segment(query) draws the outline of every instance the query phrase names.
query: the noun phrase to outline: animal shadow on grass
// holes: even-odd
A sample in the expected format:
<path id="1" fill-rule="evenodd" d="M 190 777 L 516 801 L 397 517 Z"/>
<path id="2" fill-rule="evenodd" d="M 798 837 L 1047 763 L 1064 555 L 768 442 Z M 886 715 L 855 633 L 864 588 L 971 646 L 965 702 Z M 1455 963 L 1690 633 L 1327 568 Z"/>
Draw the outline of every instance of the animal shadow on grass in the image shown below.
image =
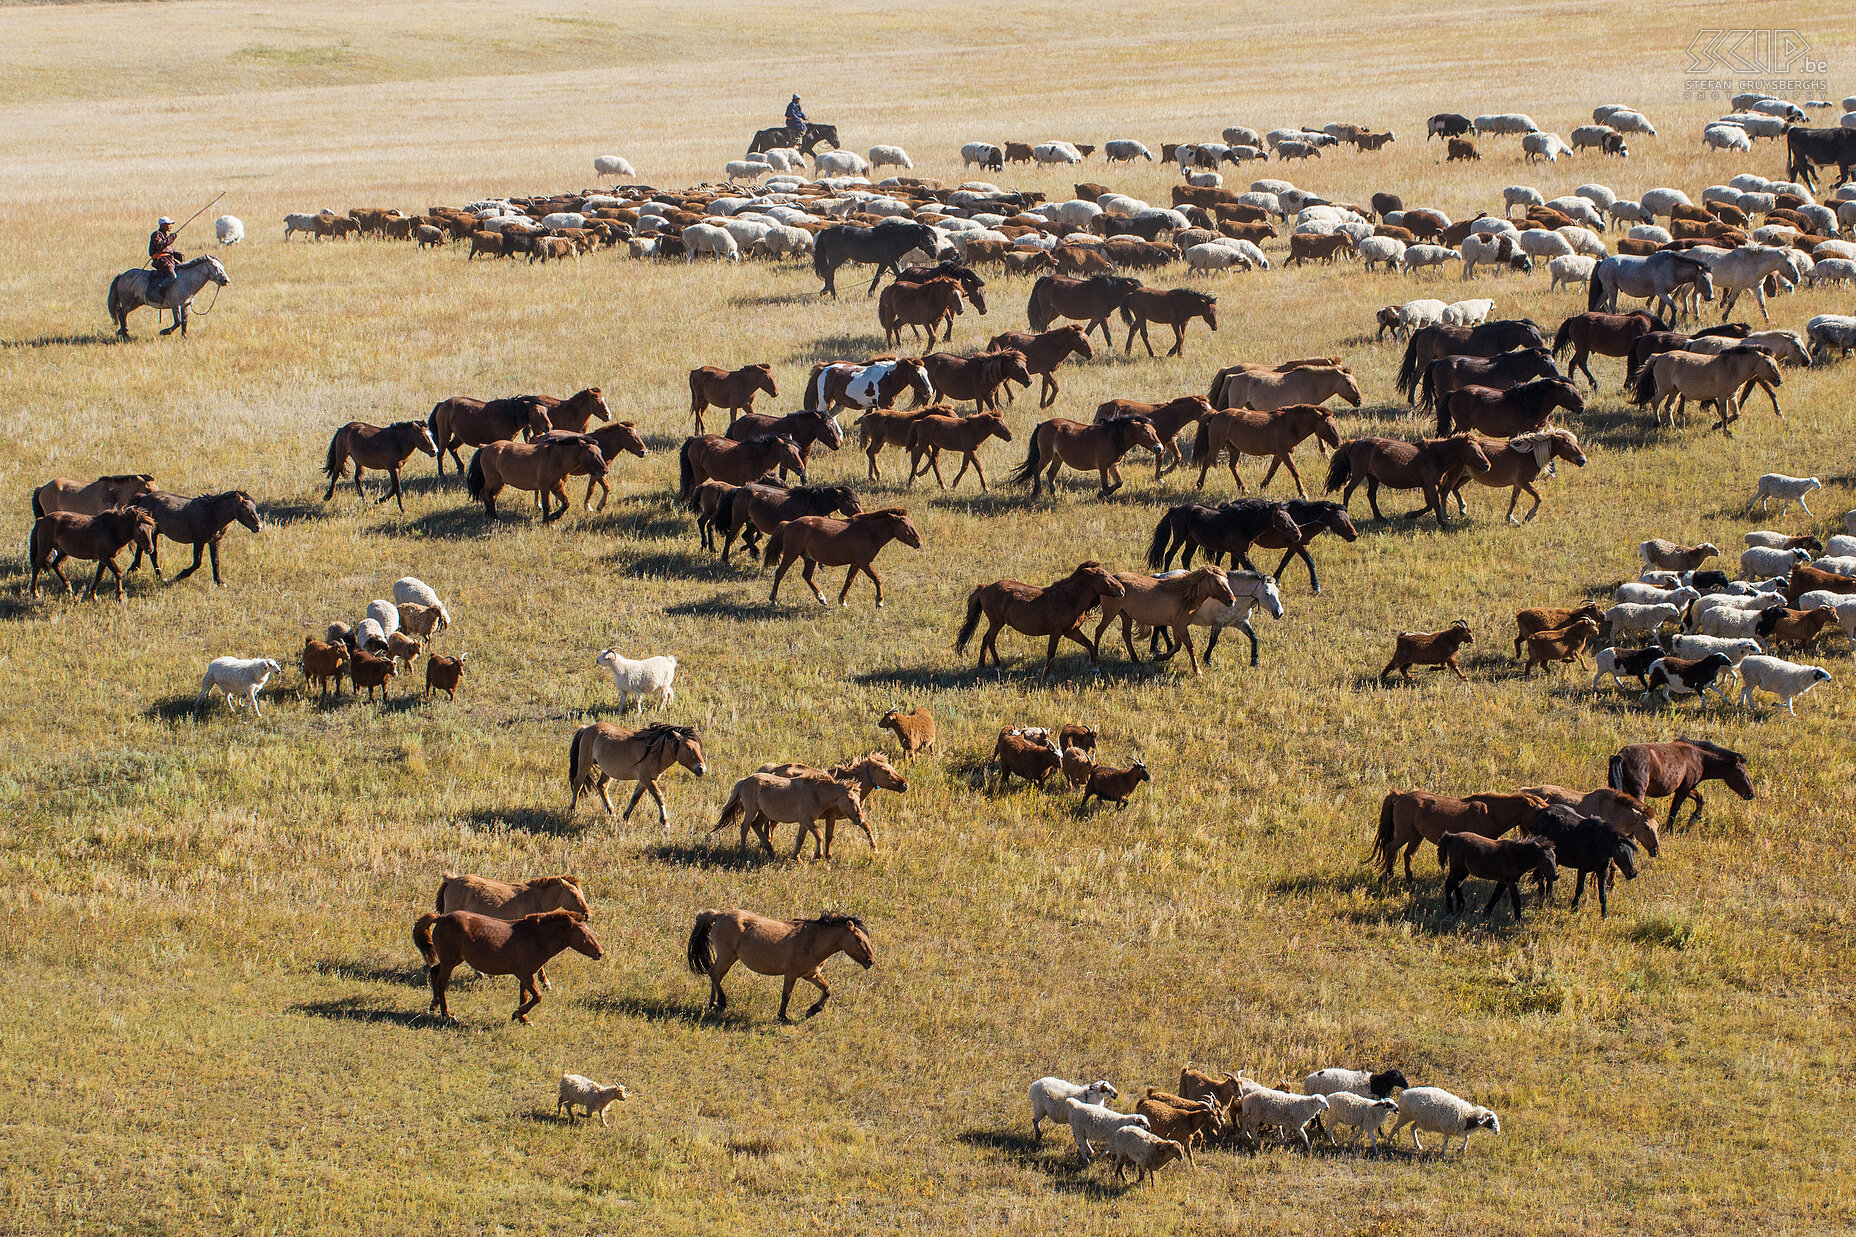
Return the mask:
<path id="1" fill-rule="evenodd" d="M 1579 417 L 1577 428 L 1581 443 L 1588 448 L 1595 445 L 1610 450 L 1635 450 L 1660 445 L 1682 432 L 1658 426 L 1648 414 L 1627 406 L 1588 405 L 1586 412 Z"/>
<path id="2" fill-rule="evenodd" d="M 425 990 L 429 984 L 423 966 L 410 964 L 390 965 L 367 961 L 333 958 L 319 960 L 311 964 L 311 971 L 322 977 L 351 980 L 361 982 L 397 985 Z"/>
<path id="3" fill-rule="evenodd" d="M 968 492 L 971 481 L 963 478 L 962 490 L 941 492 L 937 488 L 931 491 L 928 506 L 939 509 L 949 509 L 978 516 L 987 516 L 1021 513 L 1043 505 L 1043 498 L 1034 498 L 1029 490 L 1016 488 L 1008 490 L 996 482 L 991 489 L 983 492 L 974 487 Z M 906 489 L 898 487 L 896 493 L 907 493 Z"/>
<path id="4" fill-rule="evenodd" d="M 582 999 L 578 1003 L 597 1012 L 617 1014 L 654 1023 L 679 1023 L 690 1026 L 712 1025 L 721 1030 L 746 1031 L 755 1028 L 756 1022 L 744 1012 L 726 1010 L 719 1014 L 705 1014 L 705 1004 L 699 1000 L 682 1000 L 664 997 L 633 997 L 595 996 Z"/>
<path id="5" fill-rule="evenodd" d="M 284 525 L 328 518 L 330 512 L 328 504 L 312 501 L 276 501 L 259 504 L 259 511 L 265 525 Z"/>
<path id="6" fill-rule="evenodd" d="M 287 1007 L 287 1012 L 336 1021 L 381 1025 L 389 1025 L 410 1028 L 425 1025 L 448 1030 L 450 1024 L 426 1012 L 386 1008 L 369 1003 L 365 997 L 351 997 L 336 1000 L 300 1003 Z"/>
<path id="7" fill-rule="evenodd" d="M 628 537 L 640 540 L 668 538 L 687 534 L 690 528 L 689 517 L 658 505 L 609 505 L 608 512 L 582 513 L 578 522 L 583 530 L 610 536 Z"/>
<path id="8" fill-rule="evenodd" d="M 1058 1138 L 1042 1144 L 1028 1134 L 1014 1129 L 973 1129 L 962 1131 L 956 1138 L 966 1145 L 997 1154 L 1022 1168 L 1045 1173 L 1051 1177 L 1051 1188 L 1061 1193 L 1074 1194 L 1097 1199 L 1117 1199 L 1134 1187 L 1132 1179 L 1118 1182 L 1111 1176 L 1101 1179 L 1080 1175 L 1086 1171 L 1076 1158 L 1073 1148 Z M 1057 1133 L 1068 1134 L 1066 1129 L 1054 1127 Z"/>
<path id="9" fill-rule="evenodd" d="M 676 604 L 665 609 L 665 615 L 676 617 L 719 618 L 740 621 L 767 620 L 796 612 L 788 603 L 771 603 L 758 599 L 758 592 L 755 600 L 746 600 L 730 594 L 718 594 L 706 599 Z"/>
<path id="10" fill-rule="evenodd" d="M 638 555 L 620 552 L 609 557 L 615 569 L 633 577 L 654 577 L 715 582 L 751 580 L 758 565 L 752 560 L 743 560 L 747 567 L 738 566 L 734 557 L 727 563 L 705 551 L 694 549 L 678 549 Z M 713 601 L 724 600 L 721 595 Z"/>
<path id="11" fill-rule="evenodd" d="M 769 293 L 731 298 L 733 303 L 739 306 L 753 308 L 804 306 L 817 305 L 817 292 L 809 292 L 795 293 Z"/>
<path id="12" fill-rule="evenodd" d="M 0 348 L 12 349 L 75 346 L 122 342 L 109 332 L 99 331 L 90 333 L 45 335 L 13 340 L 0 340 Z"/>
<path id="13" fill-rule="evenodd" d="M 534 807 L 474 809 L 464 814 L 464 819 L 479 827 L 500 828 L 559 837 L 576 837 L 587 831 L 585 821 L 574 817 L 566 809 Z"/>
<path id="14" fill-rule="evenodd" d="M 655 452 L 666 452 L 675 453 L 680 450 L 687 436 L 675 434 L 645 434 L 641 436 L 648 450 Z M 711 432 L 722 432 L 713 426 L 708 425 L 706 420 L 706 428 Z"/>
<path id="15" fill-rule="evenodd" d="M 905 349 L 900 351 L 886 344 L 882 336 L 865 332 L 843 332 L 819 336 L 808 345 L 788 354 L 788 362 L 808 365 L 818 361 L 832 362 L 845 361 L 860 362 L 867 357 L 881 354 L 918 355 Z M 864 282 L 859 289 L 859 296 L 868 284 Z M 811 298 L 804 298 L 808 304 Z"/>
<path id="16" fill-rule="evenodd" d="M 516 521 L 516 516 L 505 514 L 494 520 L 485 519 L 481 506 L 473 504 L 431 512 L 409 519 L 400 518 L 394 509 L 386 509 L 387 518 L 369 530 L 374 533 L 389 536 L 458 539 L 480 539 L 494 534 L 502 520 Z M 507 491 L 520 497 L 530 497 L 525 491 Z M 505 512 L 511 504 L 505 503 Z"/>
<path id="17" fill-rule="evenodd" d="M 210 697 L 205 705 L 197 705 L 198 698 L 197 693 L 187 693 L 161 698 L 148 705 L 144 712 L 145 716 L 173 723 L 185 720 L 204 721 L 214 700 Z"/>
<path id="18" fill-rule="evenodd" d="M 1337 895 L 1371 888 L 1375 883 L 1375 875 L 1363 868 L 1352 868 L 1346 871 L 1315 873 L 1278 880 L 1270 886 L 1271 892 L 1279 896 Z"/>
<path id="19" fill-rule="evenodd" d="M 0 621 L 22 621 L 33 613 L 37 604 L 31 598 L 22 595 L 16 596 L 0 596 Z"/>
<path id="20" fill-rule="evenodd" d="M 778 856 L 771 857 L 757 847 L 745 851 L 737 845 L 712 843 L 706 840 L 695 842 L 661 842 L 645 847 L 645 856 L 652 861 L 668 865 L 701 869 L 750 871 L 783 863 Z"/>

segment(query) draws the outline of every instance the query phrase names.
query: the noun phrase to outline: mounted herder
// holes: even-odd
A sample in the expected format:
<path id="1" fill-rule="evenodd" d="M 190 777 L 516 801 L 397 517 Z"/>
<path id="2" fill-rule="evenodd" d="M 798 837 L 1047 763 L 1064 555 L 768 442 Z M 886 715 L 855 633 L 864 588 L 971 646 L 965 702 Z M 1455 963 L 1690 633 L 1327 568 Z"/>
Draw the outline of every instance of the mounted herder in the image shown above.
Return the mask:
<path id="1" fill-rule="evenodd" d="M 835 150 L 839 147 L 837 131 L 834 125 L 810 123 L 805 116 L 800 97 L 796 94 L 791 97 L 786 109 L 783 126 L 767 128 L 756 132 L 747 151 L 748 156 L 784 147 L 796 148 L 806 155 L 812 155 L 821 143 Z"/>
<path id="2" fill-rule="evenodd" d="M 111 282 L 107 304 L 119 338 L 128 340 L 127 315 L 143 305 L 172 312 L 174 322 L 159 333 L 169 335 L 177 328 L 186 335 L 189 303 L 210 282 L 222 288 L 231 282 L 220 260 L 206 255 L 188 261 L 173 245 L 183 224 L 176 228 L 172 219 L 163 215 L 149 239 L 148 252 L 152 270 L 138 269 L 124 272 Z"/>

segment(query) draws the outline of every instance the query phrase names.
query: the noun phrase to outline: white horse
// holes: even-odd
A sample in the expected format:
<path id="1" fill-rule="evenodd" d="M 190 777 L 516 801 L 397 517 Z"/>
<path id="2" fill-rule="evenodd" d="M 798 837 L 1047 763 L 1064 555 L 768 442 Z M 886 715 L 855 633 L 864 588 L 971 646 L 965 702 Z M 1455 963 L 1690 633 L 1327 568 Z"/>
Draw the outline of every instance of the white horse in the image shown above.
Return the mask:
<path id="1" fill-rule="evenodd" d="M 152 270 L 136 269 L 123 272 L 112 281 L 108 292 L 107 307 L 120 339 L 128 340 L 127 315 L 136 309 L 145 306 L 173 312 L 173 324 L 159 332 L 165 336 L 177 329 L 185 336 L 190 302 L 210 282 L 223 288 L 231 283 L 228 273 L 217 258 L 201 255 L 176 267 L 175 278 L 158 301 L 148 295 L 155 274 Z"/>
<path id="2" fill-rule="evenodd" d="M 1681 313 L 1675 293 L 1687 294 L 1691 287 L 1706 301 L 1714 300 L 1714 283 L 1708 266 L 1697 257 L 1672 251 L 1663 251 L 1645 256 L 1616 255 L 1600 260 L 1594 268 L 1589 281 L 1588 310 L 1616 313 L 1619 294 L 1638 298 L 1667 307 L 1666 321 L 1678 321 Z"/>
<path id="3" fill-rule="evenodd" d="M 1251 614 L 1259 601 L 1273 618 L 1280 620 L 1284 612 L 1284 606 L 1275 576 L 1232 569 L 1225 575 L 1235 599 L 1235 605 L 1213 599 L 1201 604 L 1189 621 L 1189 626 L 1210 627 L 1211 634 L 1206 647 L 1205 660 L 1208 667 L 1220 633 L 1227 627 L 1235 627 L 1246 635 L 1250 642 L 1252 667 L 1259 664 L 1258 640 L 1250 621 Z M 1175 570 L 1154 576 L 1161 581 L 1189 574 L 1184 570 Z"/>
<path id="4" fill-rule="evenodd" d="M 1754 245 L 1721 251 L 1703 247 L 1692 252 L 1708 265 L 1717 289 L 1723 293 L 1723 322 L 1727 321 L 1737 298 L 1746 291 L 1752 293 L 1765 322 L 1771 323 L 1763 284 L 1767 276 L 1784 269 L 1793 271 L 1792 250 L 1788 247 Z"/>

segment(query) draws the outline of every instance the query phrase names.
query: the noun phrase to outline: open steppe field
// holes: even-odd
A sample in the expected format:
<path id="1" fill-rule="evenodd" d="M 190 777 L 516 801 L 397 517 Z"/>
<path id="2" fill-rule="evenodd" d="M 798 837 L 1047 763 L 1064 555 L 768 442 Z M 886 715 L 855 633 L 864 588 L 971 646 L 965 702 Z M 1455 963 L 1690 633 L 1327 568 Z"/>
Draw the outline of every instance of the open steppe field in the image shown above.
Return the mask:
<path id="1" fill-rule="evenodd" d="M 812 476 L 912 512 L 924 545 L 884 551 L 885 609 L 862 581 L 843 610 L 704 552 L 673 496 L 693 365 L 771 362 L 790 412 L 809 365 L 884 351 L 859 267 L 827 301 L 807 264 L 635 262 L 621 248 L 542 267 L 386 243 L 281 241 L 285 212 L 448 203 L 591 187 L 594 156 L 621 153 L 662 189 L 713 181 L 795 90 L 857 150 L 892 141 L 951 184 L 966 140 L 1216 140 L 1222 127 L 1356 121 L 1397 133 L 1385 151 L 1244 170 L 1352 201 L 1385 189 L 1459 217 L 1500 210 L 1503 185 L 1703 188 L 1745 171 L 1783 178 L 1783 149 L 1705 155 L 1697 134 L 1728 102 L 1684 99 L 1688 44 L 1706 27 L 1798 28 L 1829 67 L 1831 100 L 1856 91 L 1856 10 L 1766 5 L 1110 6 L 434 3 L 355 6 L 202 2 L 0 9 L 0 482 L 14 538 L 0 557 L 0 951 L 11 979 L 0 1017 L 0 1230 L 14 1233 L 1675 1233 L 1847 1231 L 1851 1225 L 1853 664 L 1840 631 L 1807 656 L 1834 676 L 1797 706 L 1644 708 L 1568 669 L 1525 682 L 1507 649 L 1518 607 L 1575 604 L 1637 574 L 1640 540 L 1713 541 L 1730 572 L 1749 528 L 1832 535 L 1856 500 L 1849 362 L 1785 371 L 1780 421 L 1758 397 L 1735 436 L 1658 428 L 1619 393 L 1622 361 L 1594 359 L 1601 384 L 1574 428 L 1591 462 L 1547 481 L 1536 521 L 1505 524 L 1506 493 L 1469 486 L 1466 523 L 1373 519 L 1357 496 L 1358 541 L 1316 540 L 1323 593 L 1292 563 L 1280 622 L 1257 614 L 1262 665 L 1228 632 L 1208 673 L 1128 661 L 1111 634 L 1098 674 L 1073 644 L 1040 682 L 1041 641 L 1005 634 L 1001 674 L 950 648 L 971 588 L 1004 575 L 1045 584 L 1087 558 L 1137 571 L 1164 508 L 1193 498 L 1194 467 L 1157 481 L 1141 456 L 1110 500 L 1075 473 L 1041 500 L 1006 479 L 1042 415 L 1089 419 L 1100 400 L 1200 393 L 1221 364 L 1334 354 L 1354 367 L 1365 403 L 1338 411 L 1346 436 L 1429 432 L 1392 388 L 1401 348 L 1373 341 L 1373 311 L 1417 296 L 1486 296 L 1551 330 L 1585 298 L 1530 277 L 1368 274 L 1352 263 L 1250 273 L 1144 277 L 1217 294 L 1219 332 L 1194 324 L 1180 360 L 1111 353 L 1066 368 L 1052 414 L 1022 393 L 983 456 L 991 491 L 867 479 L 857 447 L 816 456 Z M 1555 904 L 1449 917 L 1429 845 L 1415 887 L 1377 880 L 1366 859 L 1384 793 L 1600 786 L 1618 746 L 1687 734 L 1746 754 L 1757 797 L 1709 785 L 1707 810 L 1612 894 L 1612 917 Z M 1392 1065 L 1499 1113 L 1465 1158 L 1215 1145 L 1138 1188 L 1080 1164 L 1064 1130 L 1032 1141 L 1025 1087 L 1043 1074 L 1173 1089 L 1184 1063 L 1278 1081 L 1327 1065 Z M 408 466 L 404 514 L 343 489 L 323 503 L 322 453 L 338 425 L 423 418 L 438 399 L 593 386 L 643 431 L 651 454 L 614 463 L 608 507 L 543 527 L 514 491 L 495 525 L 422 455 Z M 250 490 L 266 527 L 227 534 L 223 588 L 133 574 L 124 603 L 25 593 L 29 492 L 46 478 L 140 471 L 177 493 Z M 563 955 L 530 1026 L 511 1024 L 512 980 L 456 983 L 453 1027 L 435 1022 L 411 929 L 445 872 L 581 876 L 605 959 Z M 910 790 L 872 802 L 877 849 L 841 829 L 832 862 L 761 860 L 710 830 L 733 781 L 766 760 L 829 764 L 894 744 L 877 717 L 919 703 L 940 719 L 939 751 L 906 767 Z M 566 808 L 568 738 L 587 721 L 620 721 L 599 649 L 680 659 L 671 719 L 700 727 L 709 775 L 668 774 L 669 825 Z M 707 984 L 683 965 L 693 913 L 735 905 L 779 917 L 850 911 L 868 921 L 877 965 L 830 961 L 831 1005 L 796 1028 L 774 1022 L 779 981 L 733 972 L 726 1016 L 701 1020 Z M 409 574 L 433 584 L 455 617 L 436 650 L 471 655 L 455 704 L 397 679 L 389 703 L 317 703 L 296 665 L 303 643 Z M 162 213 L 182 218 L 226 188 L 180 247 L 221 257 L 233 280 L 183 341 L 139 311 L 131 344 L 112 342 L 103 295 Z M 1517 138 L 1483 138 L 1481 163 L 1444 165 L 1426 115 L 1518 111 L 1565 135 L 1604 101 L 1636 104 L 1658 123 L 1628 159 L 1524 166 Z M 1079 808 L 1077 790 L 997 789 L 985 766 L 1001 725 L 1097 726 L 1105 760 L 1153 768 L 1127 809 Z M 1379 686 L 1394 629 L 1440 627 L 1468 620 L 1467 674 Z M 1010 169 L 990 179 L 1064 198 L 1085 178 L 1164 204 L 1173 168 L 1105 169 L 1098 154 L 1077 170 Z M 277 658 L 263 718 L 192 702 L 208 659 Z M 953 334 L 958 351 L 1024 325 L 1029 280 L 997 275 Z M 554 1118 L 555 1082 L 568 1070 L 630 1088 L 609 1129 Z M 1811 516 L 1744 512 L 1763 472 L 1821 476 Z M 1856 310 L 1849 285 L 1776 298 L 1775 326 Z M 244 219 L 243 245 L 210 245 L 216 213 Z M 1305 446 L 1296 458 L 1312 492 L 1327 464 Z"/>

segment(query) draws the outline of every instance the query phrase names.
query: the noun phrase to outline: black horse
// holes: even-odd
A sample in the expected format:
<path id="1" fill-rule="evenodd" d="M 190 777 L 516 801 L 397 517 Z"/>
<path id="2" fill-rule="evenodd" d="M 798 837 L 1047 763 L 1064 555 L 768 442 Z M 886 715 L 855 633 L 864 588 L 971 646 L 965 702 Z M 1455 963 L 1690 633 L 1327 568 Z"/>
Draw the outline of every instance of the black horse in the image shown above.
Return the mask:
<path id="1" fill-rule="evenodd" d="M 835 150 L 839 148 L 838 132 L 835 125 L 813 123 L 808 125 L 803 138 L 797 143 L 792 142 L 792 132 L 785 125 L 760 130 L 755 133 L 747 152 L 751 155 L 794 145 L 806 155 L 812 155 L 821 143 Z"/>
<path id="2" fill-rule="evenodd" d="M 1553 844 L 1557 866 L 1577 871 L 1577 883 L 1572 905 L 1575 911 L 1582 897 L 1588 875 L 1592 876 L 1597 889 L 1602 918 L 1608 915 L 1608 893 L 1613 865 L 1629 881 L 1637 876 L 1635 861 L 1637 850 L 1636 843 L 1599 818 L 1581 818 L 1576 809 L 1562 804 L 1537 811 L 1528 832 Z"/>
<path id="3" fill-rule="evenodd" d="M 1283 537 L 1273 524 L 1252 542 L 1257 547 L 1267 549 L 1284 548 L 1285 553 L 1273 574 L 1282 582 L 1283 572 L 1292 560 L 1299 557 L 1307 567 L 1313 593 L 1319 595 L 1321 591 L 1314 563 L 1305 546 L 1322 533 L 1331 531 L 1349 543 L 1358 539 L 1358 533 L 1345 507 L 1335 501 L 1289 500 L 1284 506 L 1299 530 L 1299 536 L 1292 541 Z M 1221 552 L 1211 552 L 1212 562 L 1220 562 Z M 1188 547 L 1188 560 L 1192 551 Z"/>
<path id="4" fill-rule="evenodd" d="M 1248 571 L 1258 570 L 1249 558 L 1249 548 L 1269 533 L 1281 538 L 1276 545 L 1300 544 L 1301 528 L 1283 504 L 1261 499 L 1248 499 L 1213 507 L 1191 502 L 1171 507 L 1156 526 L 1147 556 L 1150 568 L 1169 569 L 1174 554 L 1184 548 L 1181 567 L 1190 567 L 1194 549 L 1203 549 L 1212 556 L 1228 552 Z"/>
<path id="5" fill-rule="evenodd" d="M 852 224 L 840 224 L 819 232 L 815 239 L 814 270 L 825 283 L 820 294 L 836 296 L 835 274 L 838 267 L 848 262 L 872 264 L 878 267 L 867 292 L 873 296 L 883 273 L 898 274 L 901 257 L 917 249 L 932 256 L 939 256 L 940 245 L 937 233 L 927 225 L 896 219 L 887 219 L 872 227 Z"/>
<path id="6" fill-rule="evenodd" d="M 935 265 L 916 265 L 905 268 L 898 273 L 895 281 L 921 284 L 938 277 L 951 278 L 960 283 L 964 295 L 982 316 L 986 315 L 987 308 L 984 296 L 985 283 L 971 268 L 955 261 L 942 261 Z"/>
<path id="7" fill-rule="evenodd" d="M 173 577 L 174 584 L 185 579 L 201 567 L 203 551 L 209 553 L 214 584 L 223 585 L 219 568 L 219 544 L 226 530 L 234 520 L 253 532 L 262 532 L 262 519 L 251 496 L 241 489 L 191 499 L 161 491 L 152 491 L 132 500 L 131 505 L 146 511 L 156 522 L 156 535 L 152 539 L 149 553 L 156 575 L 160 577 L 159 540 L 163 535 L 180 544 L 193 546 L 193 563 Z M 139 545 L 129 569 L 132 573 L 142 562 L 143 552 Z"/>

